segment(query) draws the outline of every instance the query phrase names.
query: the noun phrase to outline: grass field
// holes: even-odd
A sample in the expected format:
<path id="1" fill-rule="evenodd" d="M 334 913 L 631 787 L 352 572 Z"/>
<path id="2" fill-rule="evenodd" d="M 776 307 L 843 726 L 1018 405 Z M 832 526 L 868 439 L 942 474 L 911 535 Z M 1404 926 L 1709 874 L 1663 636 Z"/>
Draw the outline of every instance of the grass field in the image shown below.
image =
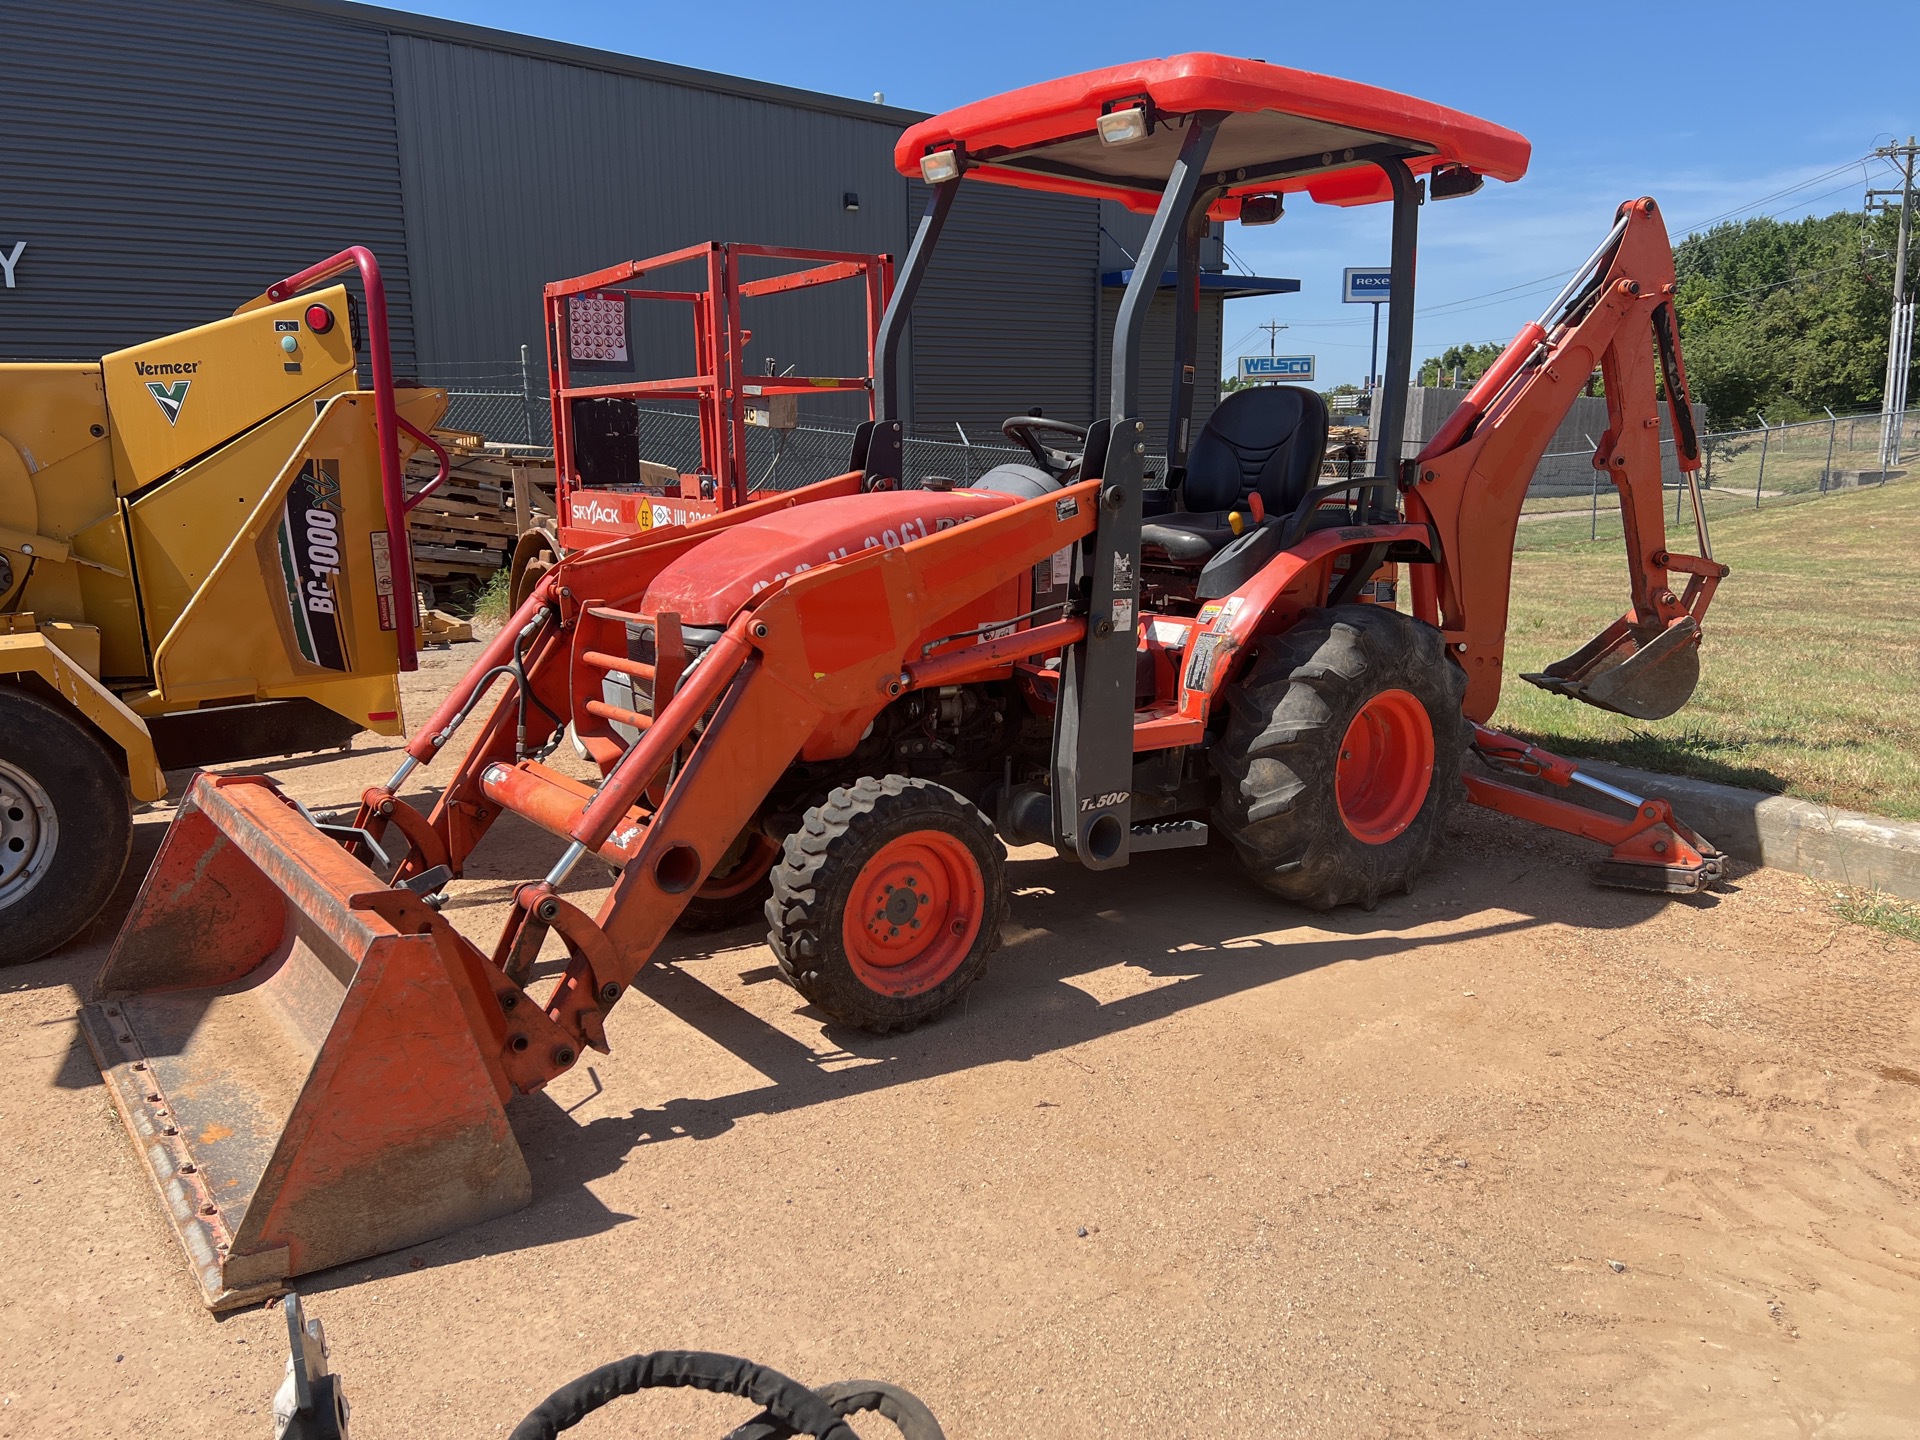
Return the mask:
<path id="1" fill-rule="evenodd" d="M 1519 529 L 1506 685 L 1495 725 L 1570 754 L 1739 785 L 1896 817 L 1920 818 L 1920 484 L 1909 481 L 1751 510 L 1717 504 L 1712 512 L 1715 558 L 1732 567 L 1705 621 L 1701 684 L 1689 706 L 1663 722 L 1637 722 L 1539 691 L 1515 678 L 1570 653 L 1626 608 L 1627 588 L 1617 509 L 1603 497 L 1598 540 L 1590 542 L 1588 518 L 1528 522 Z M 1675 549 L 1692 549 L 1691 516 L 1670 532 Z"/>

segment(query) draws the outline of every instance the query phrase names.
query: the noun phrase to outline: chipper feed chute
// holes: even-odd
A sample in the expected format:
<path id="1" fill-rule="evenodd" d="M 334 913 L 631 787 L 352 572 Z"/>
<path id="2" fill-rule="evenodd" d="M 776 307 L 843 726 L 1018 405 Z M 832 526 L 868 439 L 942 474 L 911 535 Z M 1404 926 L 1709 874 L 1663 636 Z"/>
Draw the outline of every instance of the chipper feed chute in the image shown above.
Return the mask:
<path id="1" fill-rule="evenodd" d="M 286 1277 L 392 1250 L 519 1208 L 530 1199 L 530 1177 L 503 1110 L 510 1086 L 492 1048 L 477 1042 L 471 959 L 437 916 L 404 891 L 391 890 L 261 780 L 197 776 L 165 841 L 82 1018 L 82 1028 L 211 1309 L 242 1305 L 283 1290 Z"/>

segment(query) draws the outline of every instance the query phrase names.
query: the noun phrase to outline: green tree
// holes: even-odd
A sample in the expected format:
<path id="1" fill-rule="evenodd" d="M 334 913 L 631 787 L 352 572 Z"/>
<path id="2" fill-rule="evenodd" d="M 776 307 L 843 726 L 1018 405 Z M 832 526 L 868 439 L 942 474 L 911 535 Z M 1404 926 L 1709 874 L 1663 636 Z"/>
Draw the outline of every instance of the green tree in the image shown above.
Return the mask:
<path id="1" fill-rule="evenodd" d="M 1479 344 L 1456 344 L 1421 365 L 1416 380 L 1418 384 L 1433 386 L 1450 386 L 1457 367 L 1462 386 L 1469 386 L 1492 365 L 1505 348 L 1502 342 L 1484 342 Z"/>
<path id="2" fill-rule="evenodd" d="M 1822 405 L 1842 413 L 1871 409 L 1879 403 L 1886 359 L 1886 333 L 1897 216 L 1842 213 L 1787 222 L 1761 218 L 1721 225 L 1683 239 L 1675 250 L 1678 313 L 1686 365 L 1695 398 L 1705 404 L 1714 426 L 1750 425 L 1762 412 L 1774 423 L 1820 415 Z"/>

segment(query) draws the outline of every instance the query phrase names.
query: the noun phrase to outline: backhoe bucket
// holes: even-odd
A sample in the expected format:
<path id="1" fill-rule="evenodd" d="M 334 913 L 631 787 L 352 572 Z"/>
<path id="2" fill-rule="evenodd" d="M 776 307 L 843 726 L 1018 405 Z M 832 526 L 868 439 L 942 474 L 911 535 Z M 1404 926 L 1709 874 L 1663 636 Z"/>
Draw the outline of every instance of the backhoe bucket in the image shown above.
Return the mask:
<path id="1" fill-rule="evenodd" d="M 1640 720 L 1657 720 L 1677 712 L 1691 698 L 1699 679 L 1699 626 L 1691 616 L 1682 616 L 1666 627 L 1636 625 L 1623 616 L 1580 649 L 1536 674 L 1526 674 L 1521 678 L 1541 688 Z"/>
<path id="2" fill-rule="evenodd" d="M 407 1246 L 522 1207 L 530 1200 L 530 1177 L 503 1110 L 509 1087 L 496 1055 L 476 1038 L 485 1026 L 475 987 L 486 981 L 435 928 L 387 902 L 379 912 L 354 898 L 387 891 L 378 877 L 321 834 L 269 781 L 196 775 L 81 1018 L 82 1029 L 211 1310 L 231 1309 L 283 1291 L 290 1277 Z"/>

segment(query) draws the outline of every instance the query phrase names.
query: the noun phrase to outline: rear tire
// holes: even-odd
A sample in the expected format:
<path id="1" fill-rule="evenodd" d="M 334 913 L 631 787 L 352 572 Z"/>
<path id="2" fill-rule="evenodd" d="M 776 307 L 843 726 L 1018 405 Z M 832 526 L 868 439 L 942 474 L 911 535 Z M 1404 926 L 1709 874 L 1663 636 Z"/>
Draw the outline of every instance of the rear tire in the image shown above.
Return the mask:
<path id="1" fill-rule="evenodd" d="M 780 845 L 757 829 L 751 829 L 736 841 L 737 854 L 732 849 L 689 901 L 675 925 L 686 932 L 710 932 L 731 929 L 761 915 L 771 894 L 770 872 L 781 856 Z"/>
<path id="2" fill-rule="evenodd" d="M 1355 901 L 1370 909 L 1382 894 L 1410 891 L 1439 840 L 1446 814 L 1461 792 L 1467 733 L 1461 709 L 1467 677 L 1448 657 L 1437 629 L 1381 606 L 1355 604 L 1307 611 L 1293 630 L 1264 641 L 1245 674 L 1227 689 L 1229 717 L 1225 735 L 1210 753 L 1221 780 L 1215 816 L 1254 880 L 1273 893 L 1320 911 Z"/>
<path id="3" fill-rule="evenodd" d="M 879 1034 L 913 1028 L 953 1003 L 977 980 L 999 940 L 1006 913 L 1003 848 L 985 815 L 957 793 L 925 780 L 892 775 L 858 780 L 807 811 L 772 873 L 772 897 L 766 902 L 770 945 L 788 982 L 835 1020 Z"/>
<path id="4" fill-rule="evenodd" d="M 0 687 L 0 967 L 26 963 L 59 948 L 95 919 L 115 890 L 127 864 L 131 848 L 131 818 L 127 785 L 109 750 L 93 732 L 63 708 L 10 685 Z"/>

